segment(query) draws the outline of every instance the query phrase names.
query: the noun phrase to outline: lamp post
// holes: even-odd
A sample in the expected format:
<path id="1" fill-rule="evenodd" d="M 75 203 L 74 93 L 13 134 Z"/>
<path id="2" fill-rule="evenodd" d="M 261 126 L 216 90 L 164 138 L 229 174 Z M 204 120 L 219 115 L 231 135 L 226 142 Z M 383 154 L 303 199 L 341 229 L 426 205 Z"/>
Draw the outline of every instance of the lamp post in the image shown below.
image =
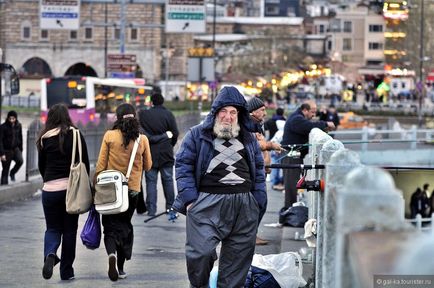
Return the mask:
<path id="1" fill-rule="evenodd" d="M 422 104 L 425 92 L 425 86 L 423 76 L 423 62 L 425 61 L 424 52 L 424 0 L 421 0 L 421 4 L 420 27 L 420 41 L 419 46 L 420 44 L 419 57 L 419 77 L 420 87 L 419 94 L 418 121 L 418 126 L 421 127 L 422 125 Z"/>

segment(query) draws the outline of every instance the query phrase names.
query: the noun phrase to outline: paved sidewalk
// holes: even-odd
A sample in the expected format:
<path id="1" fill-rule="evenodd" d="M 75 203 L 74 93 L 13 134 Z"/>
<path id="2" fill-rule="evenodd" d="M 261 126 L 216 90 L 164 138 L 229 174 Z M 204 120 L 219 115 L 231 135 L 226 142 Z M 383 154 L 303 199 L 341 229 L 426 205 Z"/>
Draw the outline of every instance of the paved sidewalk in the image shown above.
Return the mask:
<path id="1" fill-rule="evenodd" d="M 52 279 L 44 280 L 41 275 L 41 271 L 43 263 L 43 240 L 45 228 L 45 222 L 39 193 L 28 199 L 0 205 L 0 245 L 2 249 L 2 256 L 0 260 L 0 287 L 111 287 L 115 286 L 130 287 L 166 288 L 173 287 L 189 287 L 184 256 L 185 230 L 185 217 L 181 215 L 175 223 L 168 222 L 166 217 L 162 216 L 148 223 L 142 223 L 148 216 L 134 215 L 133 222 L 135 233 L 135 239 L 132 260 L 127 262 L 125 268 L 128 274 L 128 279 L 111 282 L 107 276 L 107 259 L 103 242 L 97 250 L 88 250 L 81 243 L 79 236 L 77 238 L 77 254 L 74 266 L 76 279 L 68 282 L 60 281 L 58 266 L 55 267 Z M 291 240 L 295 231 L 299 231 L 302 235 L 302 228 L 273 228 L 264 226 L 264 223 L 276 223 L 278 218 L 278 212 L 283 202 L 283 193 L 269 189 L 268 196 L 269 202 L 268 209 L 259 228 L 259 236 L 270 241 L 269 245 L 256 247 L 256 252 L 264 255 L 297 250 L 306 245 L 305 241 L 297 241 Z M 158 206 L 160 213 L 164 206 L 164 199 L 160 182 L 159 184 Z M 304 264 L 304 274 L 306 281 L 312 275 L 312 265 Z M 78 233 L 80 233 L 88 214 L 80 216 Z M 18 183 L 10 187 L 25 185 Z"/>

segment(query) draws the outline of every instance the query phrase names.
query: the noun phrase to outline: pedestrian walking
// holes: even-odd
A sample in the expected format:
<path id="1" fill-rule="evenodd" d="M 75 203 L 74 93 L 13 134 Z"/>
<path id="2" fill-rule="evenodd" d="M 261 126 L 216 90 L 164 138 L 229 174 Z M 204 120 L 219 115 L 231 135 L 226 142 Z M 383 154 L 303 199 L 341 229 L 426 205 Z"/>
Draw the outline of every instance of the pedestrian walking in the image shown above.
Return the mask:
<path id="1" fill-rule="evenodd" d="M 297 144 L 297 153 L 296 153 L 290 157 L 286 157 L 282 160 L 282 164 L 303 164 L 303 160 L 308 151 L 308 147 L 302 145 L 308 143 L 310 131 L 314 128 L 318 128 L 322 130 L 333 130 L 336 128 L 332 121 L 312 121 L 312 118 L 316 115 L 317 109 L 316 103 L 312 100 L 308 100 L 301 105 L 298 109 L 289 116 L 285 123 L 283 137 L 281 145 L 292 145 Z M 285 200 L 283 209 L 286 209 L 292 206 L 297 200 L 297 193 L 296 184 L 300 177 L 301 169 L 284 169 Z"/>
<path id="2" fill-rule="evenodd" d="M 265 178 L 263 158 L 257 141 L 252 133 L 255 128 L 249 117 L 246 102 L 243 96 L 235 87 L 228 86 L 221 89 L 213 103 L 209 114 L 202 123 L 194 127 L 187 133 L 177 154 L 175 163 L 178 194 L 173 206 L 175 210 L 186 215 L 186 258 L 188 275 L 191 287 L 208 287 L 210 272 L 217 257 L 216 247 L 221 242 L 221 249 L 218 272 L 217 287 L 243 287 L 254 252 L 258 221 L 265 211 L 267 200 L 265 188 Z"/>
<path id="3" fill-rule="evenodd" d="M 4 123 L 0 125 L 0 157 L 2 164 L 1 185 L 7 185 L 9 176 L 10 176 L 12 182 L 15 182 L 15 176 L 18 171 L 23 163 L 23 156 L 22 158 L 23 147 L 22 128 L 21 124 L 18 120 L 18 116 L 16 111 L 12 110 L 8 112 L 6 119 Z M 10 170 L 11 163 L 13 161 L 15 162 L 14 167 Z"/>
<path id="4" fill-rule="evenodd" d="M 275 142 L 267 141 L 265 137 L 264 126 L 265 118 L 267 114 L 264 102 L 258 97 L 253 97 L 247 102 L 248 112 L 249 110 L 251 120 L 255 123 L 258 132 L 255 132 L 255 136 L 258 142 L 262 152 L 264 160 L 265 165 L 270 165 L 271 163 L 270 151 L 274 151 L 281 152 L 282 150 L 280 144 Z M 268 244 L 268 241 L 256 236 L 256 245 L 264 245 Z M 271 168 L 266 168 L 265 171 L 268 174 L 272 172 Z M 258 226 L 262 219 L 260 218 L 258 222 Z M 263 210 L 262 216 L 265 212 Z"/>
<path id="5" fill-rule="evenodd" d="M 133 227 L 131 223 L 131 219 L 136 208 L 137 196 L 140 191 L 143 170 L 147 171 L 152 167 L 152 162 L 148 140 L 146 136 L 139 133 L 139 123 L 136 117 L 136 112 L 134 107 L 130 104 L 125 103 L 118 106 L 116 110 L 116 120 L 111 130 L 108 130 L 104 135 L 101 146 L 95 172 L 94 184 L 98 174 L 104 170 L 113 169 L 121 172 L 125 175 L 128 169 L 129 160 L 134 146 L 134 141 L 139 141 L 139 145 L 135 156 L 131 173 L 128 182 L 129 196 L 129 207 L 127 211 L 118 214 L 102 215 L 102 221 L 104 237 L 104 242 L 109 262 L 108 275 L 111 281 L 116 281 L 120 278 L 126 278 L 127 275 L 124 269 L 124 262 L 131 259 L 134 238 Z"/>
<path id="6" fill-rule="evenodd" d="M 71 127 L 76 128 L 70 119 L 67 107 L 63 104 L 56 104 L 50 108 L 45 126 L 42 130 L 36 142 L 38 151 L 38 167 L 43 179 L 42 198 L 42 202 L 46 225 L 44 241 L 44 265 L 42 271 L 43 279 L 51 279 L 53 272 L 53 267 L 60 262 L 60 276 L 62 280 L 72 280 L 75 276 L 73 266 L 76 250 L 76 240 L 78 224 L 78 214 L 67 214 L 65 202 L 72 155 L 73 131 Z M 87 172 L 89 173 L 89 162 L 87 148 L 85 140 L 80 132 L 82 147 L 82 160 L 86 167 Z M 61 259 L 57 255 L 57 250 L 61 244 Z M 80 155 L 76 154 L 77 162 Z"/>
<path id="7" fill-rule="evenodd" d="M 149 109 L 143 109 L 139 111 L 139 121 L 144 133 L 149 140 L 152 158 L 152 168 L 145 172 L 146 182 L 146 205 L 149 216 L 155 216 L 157 209 L 157 197 L 158 193 L 157 188 L 158 173 L 160 173 L 166 204 L 165 209 L 168 210 L 172 207 L 175 195 L 173 177 L 174 156 L 173 149 L 177 141 L 179 134 L 175 118 L 171 111 L 163 107 L 164 99 L 160 92 L 154 92 L 151 97 L 152 107 Z"/>

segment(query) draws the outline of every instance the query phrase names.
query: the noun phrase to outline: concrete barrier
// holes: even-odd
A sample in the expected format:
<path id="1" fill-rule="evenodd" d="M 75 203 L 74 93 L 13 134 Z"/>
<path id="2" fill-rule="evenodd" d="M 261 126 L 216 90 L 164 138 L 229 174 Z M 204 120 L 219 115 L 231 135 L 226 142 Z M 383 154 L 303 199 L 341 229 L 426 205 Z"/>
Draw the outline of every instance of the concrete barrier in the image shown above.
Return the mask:
<path id="1" fill-rule="evenodd" d="M 42 188 L 42 177 L 36 177 L 30 181 L 20 182 L 16 183 L 12 183 L 5 185 L 0 186 L 0 205 L 21 200 L 26 199 L 30 197 L 35 194 L 38 190 Z"/>

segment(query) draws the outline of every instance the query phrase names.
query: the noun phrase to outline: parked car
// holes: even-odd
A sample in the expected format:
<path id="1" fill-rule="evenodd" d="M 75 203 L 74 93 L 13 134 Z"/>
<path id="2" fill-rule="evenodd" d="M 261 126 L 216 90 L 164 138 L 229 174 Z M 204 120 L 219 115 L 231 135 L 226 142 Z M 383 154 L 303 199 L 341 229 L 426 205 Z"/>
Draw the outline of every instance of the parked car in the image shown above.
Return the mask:
<path id="1" fill-rule="evenodd" d="M 353 112 L 347 112 L 345 113 L 339 113 L 340 121 L 340 125 L 337 127 L 340 129 L 360 129 L 366 126 L 368 126 L 368 122 L 361 116 L 358 115 Z"/>

